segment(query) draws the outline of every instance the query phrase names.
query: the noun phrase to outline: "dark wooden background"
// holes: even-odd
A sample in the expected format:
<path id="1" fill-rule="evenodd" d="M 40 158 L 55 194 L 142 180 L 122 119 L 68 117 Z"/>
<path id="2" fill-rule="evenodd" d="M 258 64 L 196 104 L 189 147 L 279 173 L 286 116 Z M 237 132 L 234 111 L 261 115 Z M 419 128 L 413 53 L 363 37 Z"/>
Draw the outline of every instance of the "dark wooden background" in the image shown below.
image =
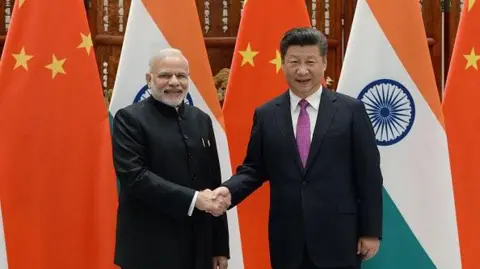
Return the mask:
<path id="1" fill-rule="evenodd" d="M 112 89 L 118 65 L 121 48 L 131 0 L 85 0 L 85 5 L 94 42 L 98 65 L 104 90 Z M 213 74 L 217 74 L 221 69 L 230 67 L 236 37 L 241 16 L 241 10 L 244 0 L 196 0 L 198 11 Z M 449 61 L 453 46 L 460 15 L 463 0 L 419 0 L 419 6 L 422 10 L 425 28 L 427 33 L 432 61 L 440 94 L 443 86 L 443 82 L 448 71 Z M 306 0 L 312 24 L 327 35 L 329 39 L 328 66 L 326 76 L 333 80 L 332 87 L 336 87 L 342 65 L 343 56 L 348 39 L 357 0 Z M 0 0 L 0 50 L 2 49 L 9 23 L 14 0 Z M 179 0 L 165 0 L 169 1 L 181 1 Z"/>

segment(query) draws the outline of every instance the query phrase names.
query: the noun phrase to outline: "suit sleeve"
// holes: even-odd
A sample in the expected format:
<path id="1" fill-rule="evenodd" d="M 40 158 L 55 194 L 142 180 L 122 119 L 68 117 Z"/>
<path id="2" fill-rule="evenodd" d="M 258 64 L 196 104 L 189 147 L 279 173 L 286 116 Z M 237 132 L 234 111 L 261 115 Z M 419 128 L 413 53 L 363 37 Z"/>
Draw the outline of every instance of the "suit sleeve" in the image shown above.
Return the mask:
<path id="1" fill-rule="evenodd" d="M 119 180 L 121 192 L 133 197 L 144 202 L 173 217 L 182 217 L 186 216 L 195 193 L 195 190 L 179 185 L 164 179 L 150 171 L 147 167 L 146 142 L 143 135 L 140 123 L 130 114 L 125 110 L 121 108 L 116 114 L 113 125 L 113 146 L 114 164 L 118 180 Z"/>
<path id="2" fill-rule="evenodd" d="M 223 184 L 225 186 L 229 189 L 232 196 L 232 202 L 231 207 L 235 206 L 245 199 L 249 195 L 261 186 L 266 180 L 266 175 L 262 153 L 262 131 L 261 127 L 262 125 L 258 110 L 256 110 L 254 114 L 253 123 L 246 156 L 242 164 L 237 169 L 236 174 Z"/>
<path id="3" fill-rule="evenodd" d="M 355 169 L 355 175 L 359 201 L 359 236 L 369 236 L 382 238 L 382 189 L 383 179 L 380 166 L 380 155 L 376 143 L 375 134 L 370 119 L 367 114 L 364 106 L 362 102 L 355 103 L 353 114 L 353 153 Z"/>

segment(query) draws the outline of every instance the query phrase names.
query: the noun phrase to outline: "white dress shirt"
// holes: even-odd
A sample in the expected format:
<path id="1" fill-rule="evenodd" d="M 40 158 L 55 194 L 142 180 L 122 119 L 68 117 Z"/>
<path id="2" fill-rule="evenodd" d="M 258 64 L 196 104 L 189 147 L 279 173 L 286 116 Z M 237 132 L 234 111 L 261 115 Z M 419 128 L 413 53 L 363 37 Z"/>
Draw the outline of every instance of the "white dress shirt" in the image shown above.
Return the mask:
<path id="1" fill-rule="evenodd" d="M 306 98 L 309 104 L 306 109 L 309 116 L 310 124 L 310 139 L 312 140 L 318 114 L 321 97 L 322 91 L 322 86 L 314 93 Z M 303 99 L 295 95 L 290 89 L 289 93 L 290 95 L 291 109 L 291 113 L 293 129 L 295 137 L 296 137 L 297 124 L 300 111 L 300 106 L 297 104 Z"/>

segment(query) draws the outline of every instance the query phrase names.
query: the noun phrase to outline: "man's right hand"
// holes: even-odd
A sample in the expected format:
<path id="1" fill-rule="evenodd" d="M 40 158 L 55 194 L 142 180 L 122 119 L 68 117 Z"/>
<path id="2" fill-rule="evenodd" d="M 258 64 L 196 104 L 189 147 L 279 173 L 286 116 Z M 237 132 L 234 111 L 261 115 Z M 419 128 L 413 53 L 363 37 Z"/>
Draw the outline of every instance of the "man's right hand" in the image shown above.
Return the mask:
<path id="1" fill-rule="evenodd" d="M 200 210 L 211 214 L 217 216 L 223 215 L 230 205 L 231 202 L 230 193 L 227 188 L 223 187 L 219 187 L 214 192 L 209 189 L 204 190 L 199 192 L 196 200 L 195 207 Z M 221 189 L 224 188 L 225 190 Z"/>

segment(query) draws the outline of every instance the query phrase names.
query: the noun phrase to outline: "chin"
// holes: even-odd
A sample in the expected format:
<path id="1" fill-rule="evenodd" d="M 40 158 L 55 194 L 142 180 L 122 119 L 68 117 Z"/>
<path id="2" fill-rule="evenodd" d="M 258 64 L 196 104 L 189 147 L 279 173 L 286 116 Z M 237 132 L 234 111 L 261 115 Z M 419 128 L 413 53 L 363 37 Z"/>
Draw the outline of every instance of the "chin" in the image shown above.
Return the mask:
<path id="1" fill-rule="evenodd" d="M 162 102 L 169 106 L 176 107 L 180 105 L 183 101 L 185 97 L 185 96 L 180 97 L 176 98 L 166 97 L 165 96 L 162 98 Z"/>

